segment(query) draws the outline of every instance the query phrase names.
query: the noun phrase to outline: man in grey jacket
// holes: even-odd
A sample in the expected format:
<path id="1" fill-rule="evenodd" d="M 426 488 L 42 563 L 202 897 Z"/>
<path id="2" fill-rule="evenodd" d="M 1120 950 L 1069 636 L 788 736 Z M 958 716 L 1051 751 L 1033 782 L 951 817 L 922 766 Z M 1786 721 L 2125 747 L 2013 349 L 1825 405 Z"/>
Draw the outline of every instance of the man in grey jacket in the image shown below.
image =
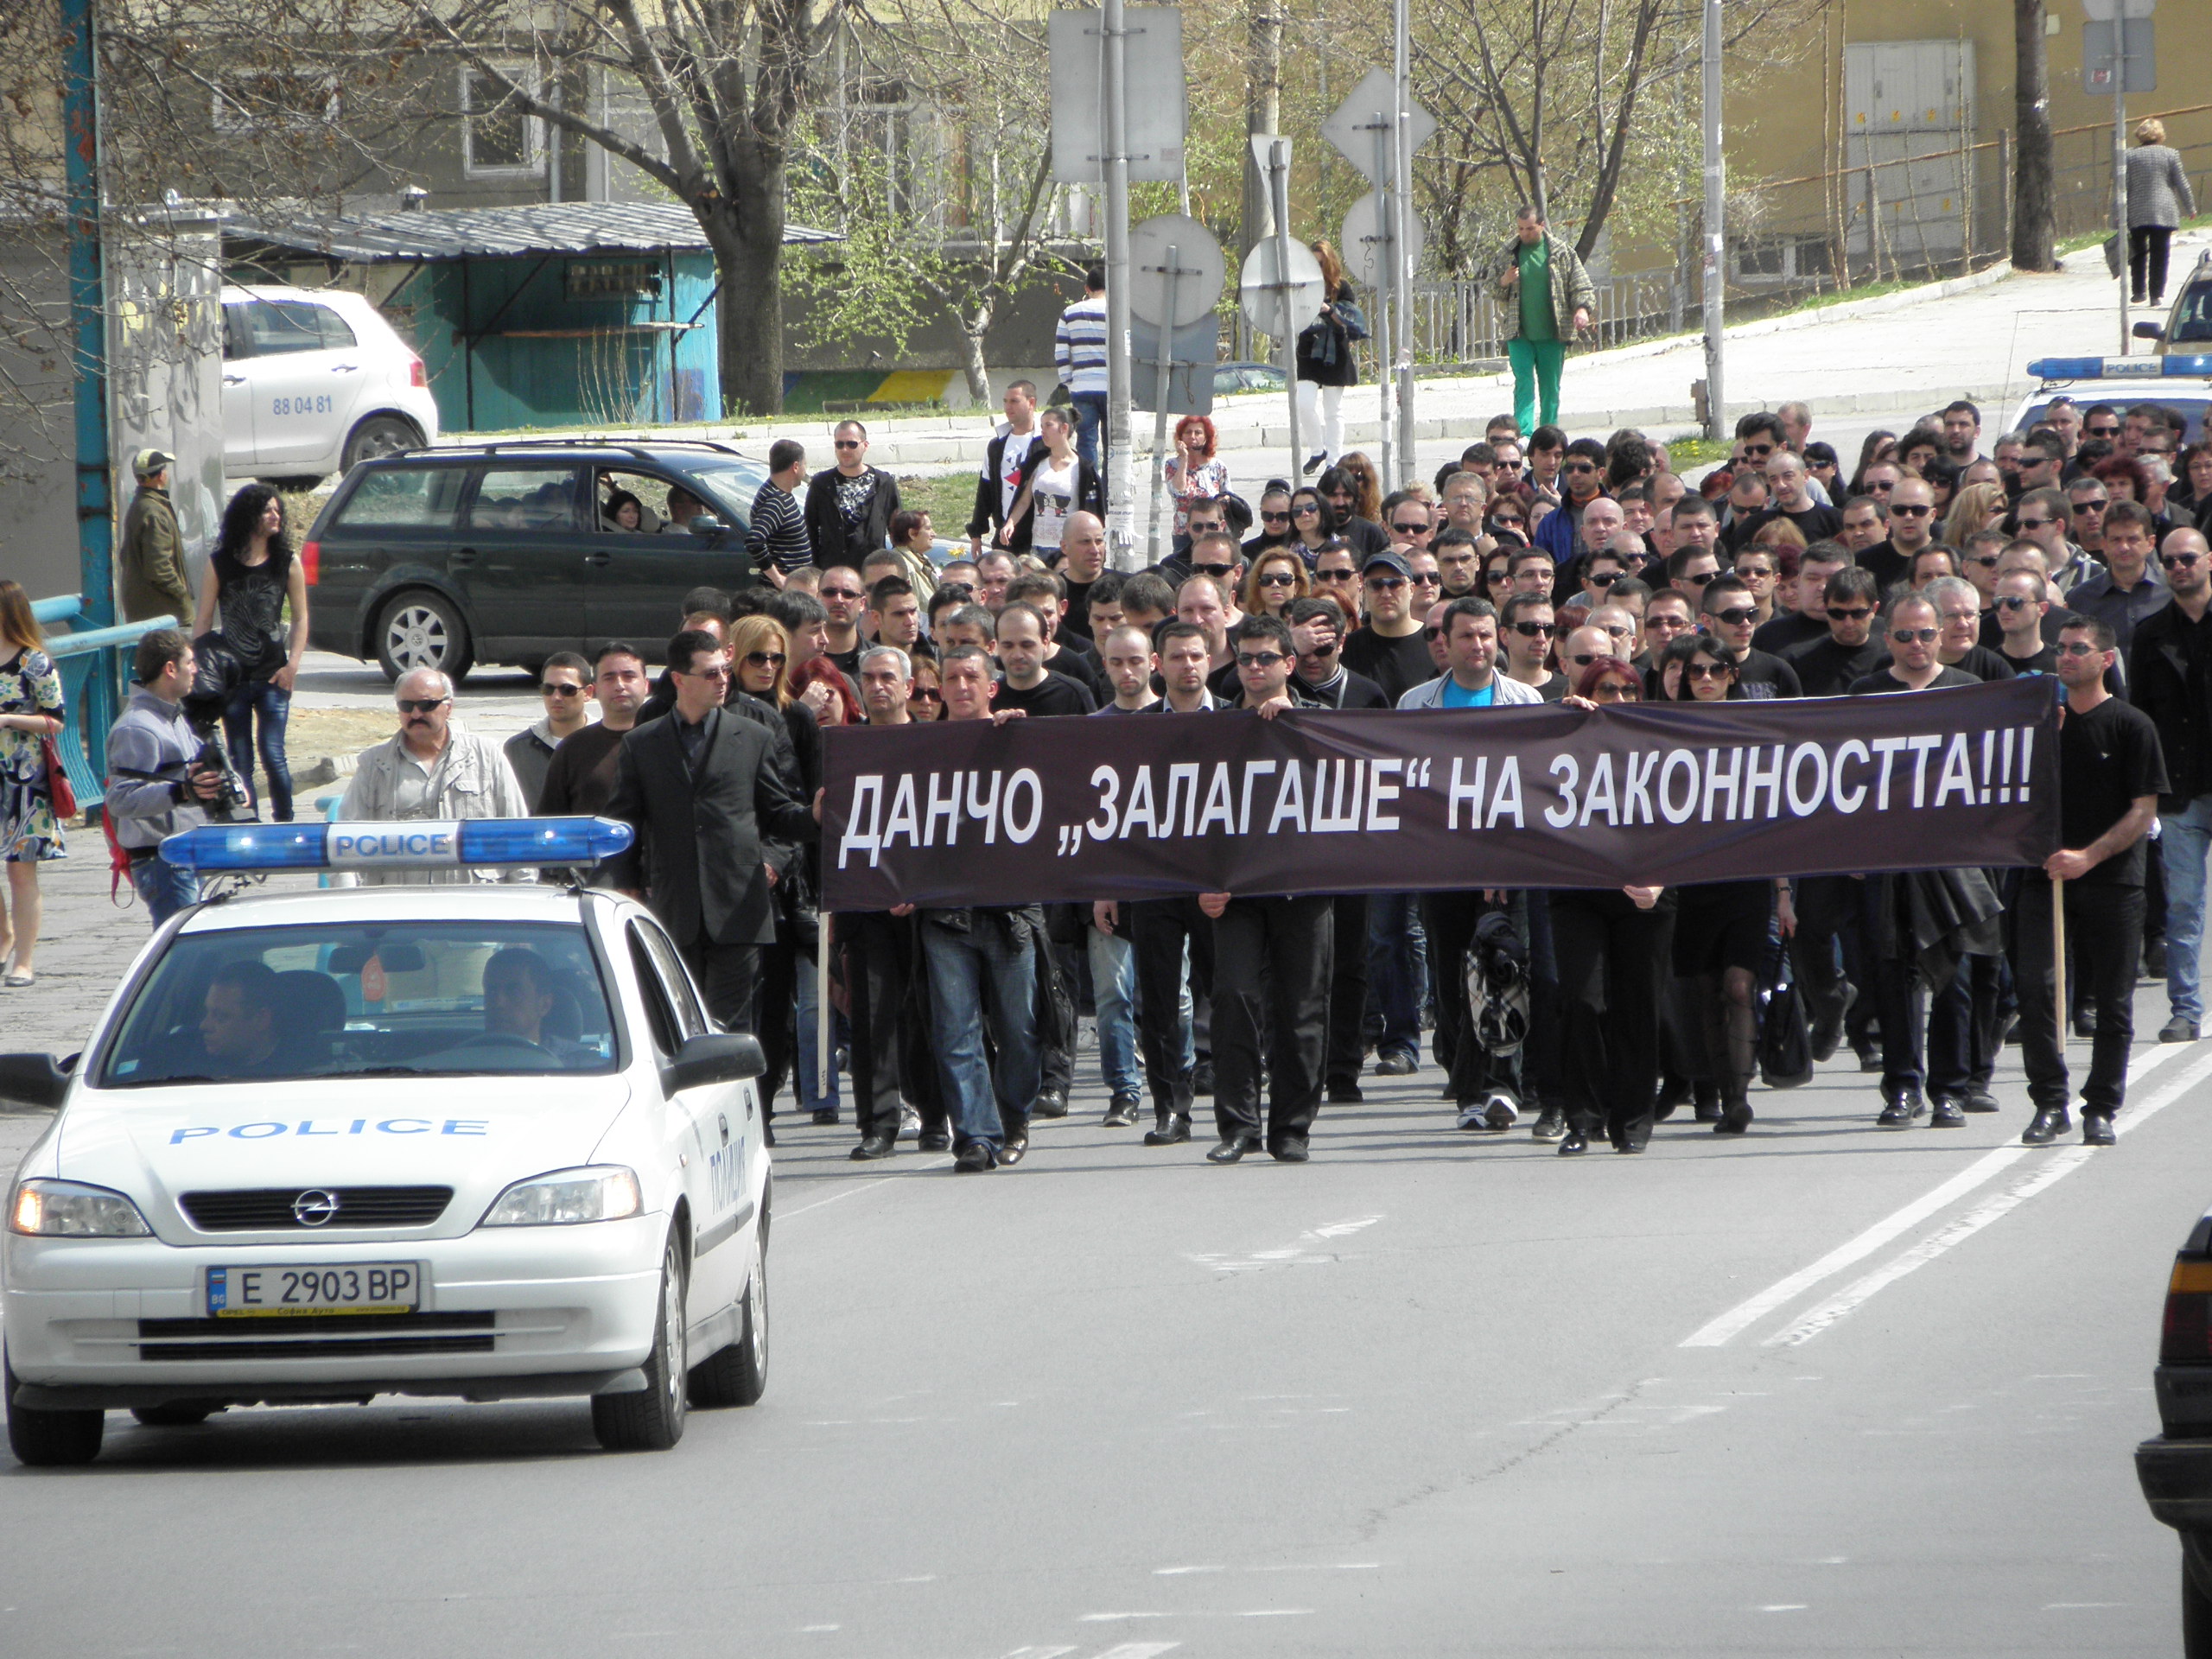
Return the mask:
<path id="1" fill-rule="evenodd" d="M 195 765 L 204 741 L 186 719 L 181 702 L 193 683 L 196 665 L 190 642 L 179 629 L 159 629 L 143 636 L 135 650 L 134 685 L 123 715 L 108 734 L 107 752 L 111 771 L 104 801 L 117 840 L 130 856 L 131 879 L 156 927 L 199 899 L 197 879 L 191 871 L 162 861 L 157 854 L 162 838 L 207 823 L 203 803 L 214 798 L 220 787 L 219 767 Z"/>
<path id="2" fill-rule="evenodd" d="M 395 690 L 401 725 L 393 737 L 363 752 L 338 814 L 345 821 L 442 821 L 530 816 L 520 785 L 497 741 L 461 730 L 452 723 L 453 683 L 439 671 L 418 668 L 402 677 Z M 346 872 L 333 877 L 334 886 L 486 882 L 531 883 L 537 880 L 534 868 L 455 868 Z"/>

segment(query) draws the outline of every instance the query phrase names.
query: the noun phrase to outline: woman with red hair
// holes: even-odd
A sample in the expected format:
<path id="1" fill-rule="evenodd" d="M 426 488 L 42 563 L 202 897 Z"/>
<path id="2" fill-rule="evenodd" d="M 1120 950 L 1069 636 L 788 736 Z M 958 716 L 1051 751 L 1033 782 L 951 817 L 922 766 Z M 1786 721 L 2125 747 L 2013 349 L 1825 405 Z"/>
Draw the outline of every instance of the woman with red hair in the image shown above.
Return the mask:
<path id="1" fill-rule="evenodd" d="M 826 656 L 816 656 L 789 672 L 789 684 L 792 696 L 810 709 L 820 727 L 861 724 L 863 715 L 857 698 L 840 671 Z"/>
<path id="2" fill-rule="evenodd" d="M 1186 533 L 1189 510 L 1195 503 L 1228 493 L 1230 477 L 1226 464 L 1217 458 L 1217 431 L 1211 421 L 1204 416 L 1188 415 L 1177 423 L 1173 435 L 1176 453 L 1165 462 L 1165 480 L 1174 499 L 1173 534 L 1179 537 Z"/>

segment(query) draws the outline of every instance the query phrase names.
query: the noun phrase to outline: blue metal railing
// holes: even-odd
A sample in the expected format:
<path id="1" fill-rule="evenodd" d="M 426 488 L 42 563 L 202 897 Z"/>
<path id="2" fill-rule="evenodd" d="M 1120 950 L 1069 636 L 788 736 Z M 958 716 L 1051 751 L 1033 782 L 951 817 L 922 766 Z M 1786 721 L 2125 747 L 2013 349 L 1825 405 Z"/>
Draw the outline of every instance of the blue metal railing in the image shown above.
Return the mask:
<path id="1" fill-rule="evenodd" d="M 128 659 L 142 636 L 155 630 L 180 625 L 168 615 L 109 627 L 89 628 L 78 595 L 65 595 L 34 601 L 33 615 L 42 625 L 69 624 L 73 631 L 49 637 L 43 646 L 60 677 L 66 705 L 64 731 L 56 741 L 65 770 L 82 806 L 97 802 L 105 792 L 107 735 L 121 712 Z"/>

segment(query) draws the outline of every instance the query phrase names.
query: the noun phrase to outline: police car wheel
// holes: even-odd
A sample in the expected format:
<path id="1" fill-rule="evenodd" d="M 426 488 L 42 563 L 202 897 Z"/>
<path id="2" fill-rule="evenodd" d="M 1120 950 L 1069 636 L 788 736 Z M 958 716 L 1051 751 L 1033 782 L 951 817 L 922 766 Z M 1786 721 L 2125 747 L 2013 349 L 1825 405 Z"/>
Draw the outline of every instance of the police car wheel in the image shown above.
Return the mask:
<path id="1" fill-rule="evenodd" d="M 766 1394 L 768 1361 L 768 1296 L 764 1254 L 756 1242 L 747 1287 L 740 1298 L 741 1329 L 737 1340 L 692 1370 L 690 1382 L 691 1403 L 703 1408 L 753 1405 Z"/>
<path id="2" fill-rule="evenodd" d="M 594 1429 L 601 1446 L 607 1451 L 658 1451 L 671 1448 L 683 1436 L 685 1421 L 689 1374 L 683 1268 L 677 1242 L 672 1234 L 664 1248 L 660 1295 L 652 1351 L 642 1368 L 648 1386 L 640 1392 L 596 1395 L 591 1400 Z"/>
<path id="3" fill-rule="evenodd" d="M 182 1427 L 198 1426 L 225 1408 L 215 1402 L 199 1403 L 181 1402 L 156 1406 L 130 1408 L 132 1416 L 143 1426 L 156 1427 Z"/>
<path id="4" fill-rule="evenodd" d="M 104 1434 L 105 1414 L 98 1409 L 47 1410 L 23 1407 L 16 1400 L 17 1383 L 10 1366 L 3 1369 L 10 1449 L 19 1462 L 30 1466 L 60 1466 L 88 1464 L 98 1457 Z"/>

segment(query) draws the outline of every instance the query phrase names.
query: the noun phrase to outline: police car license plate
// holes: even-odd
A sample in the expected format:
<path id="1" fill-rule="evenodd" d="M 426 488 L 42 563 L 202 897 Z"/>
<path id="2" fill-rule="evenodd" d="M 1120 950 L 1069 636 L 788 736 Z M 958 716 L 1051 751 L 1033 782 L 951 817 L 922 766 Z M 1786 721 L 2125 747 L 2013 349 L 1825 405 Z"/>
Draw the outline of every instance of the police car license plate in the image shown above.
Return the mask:
<path id="1" fill-rule="evenodd" d="M 419 1264 L 403 1262 L 310 1266 L 214 1267 L 207 1271 L 207 1315 L 213 1318 L 312 1316 L 410 1313 L 418 1310 L 422 1277 Z"/>

